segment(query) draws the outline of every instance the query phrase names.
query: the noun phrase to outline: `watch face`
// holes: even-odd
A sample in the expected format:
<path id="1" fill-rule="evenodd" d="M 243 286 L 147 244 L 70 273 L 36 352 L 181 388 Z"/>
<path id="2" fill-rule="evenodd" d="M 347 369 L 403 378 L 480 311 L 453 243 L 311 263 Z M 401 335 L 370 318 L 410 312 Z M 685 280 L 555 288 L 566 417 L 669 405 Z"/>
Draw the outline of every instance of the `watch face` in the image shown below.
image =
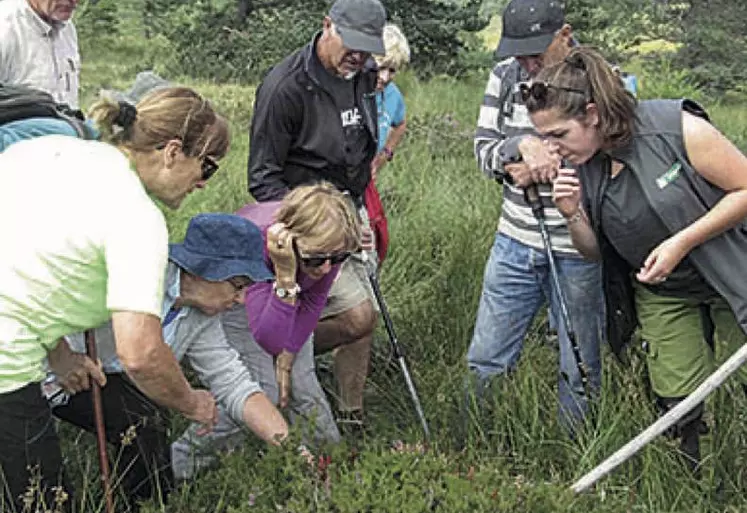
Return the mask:
<path id="1" fill-rule="evenodd" d="M 280 298 L 284 298 L 288 295 L 288 291 L 284 288 L 277 287 L 275 291 L 276 295 Z"/>

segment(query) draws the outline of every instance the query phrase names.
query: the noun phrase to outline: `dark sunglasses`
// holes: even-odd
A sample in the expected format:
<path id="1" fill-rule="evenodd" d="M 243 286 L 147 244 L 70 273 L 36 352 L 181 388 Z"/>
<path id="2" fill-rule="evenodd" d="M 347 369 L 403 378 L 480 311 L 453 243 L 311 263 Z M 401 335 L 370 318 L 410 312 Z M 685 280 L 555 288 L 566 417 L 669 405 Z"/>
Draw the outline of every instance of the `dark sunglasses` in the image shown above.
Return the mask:
<path id="1" fill-rule="evenodd" d="M 201 168 L 202 173 L 201 180 L 206 181 L 210 179 L 219 169 L 219 165 L 216 160 L 209 156 L 204 156 L 202 161 Z"/>
<path id="2" fill-rule="evenodd" d="M 235 292 L 238 292 L 247 287 L 253 283 L 250 279 L 244 278 L 235 277 L 227 280 L 230 285 L 235 289 Z"/>
<path id="3" fill-rule="evenodd" d="M 337 253 L 321 254 L 316 254 L 302 255 L 298 248 L 295 240 L 293 240 L 293 247 L 298 260 L 305 266 L 311 268 L 316 268 L 322 266 L 325 262 L 329 261 L 331 265 L 341 264 L 351 256 L 351 252 L 346 251 Z"/>
<path id="4" fill-rule="evenodd" d="M 531 98 L 539 103 L 544 103 L 547 99 L 550 89 L 552 89 L 580 94 L 585 96 L 586 92 L 579 89 L 561 86 L 557 86 L 544 82 L 525 83 L 520 84 L 519 88 L 520 90 L 522 101 L 526 102 Z"/>
<path id="5" fill-rule="evenodd" d="M 219 169 L 219 165 L 217 161 L 211 157 L 206 155 L 202 158 L 201 167 L 201 181 L 206 181 L 210 179 Z M 162 150 L 166 147 L 166 143 L 156 146 L 156 150 Z"/>

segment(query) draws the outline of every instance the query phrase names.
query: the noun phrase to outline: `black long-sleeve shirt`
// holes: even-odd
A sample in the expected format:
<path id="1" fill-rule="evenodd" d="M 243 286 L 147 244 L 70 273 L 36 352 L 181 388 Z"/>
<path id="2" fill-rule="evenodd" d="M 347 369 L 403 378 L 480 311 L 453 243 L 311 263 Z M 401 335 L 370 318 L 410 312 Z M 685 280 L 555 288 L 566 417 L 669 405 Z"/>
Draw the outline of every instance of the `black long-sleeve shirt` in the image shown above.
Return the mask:
<path id="1" fill-rule="evenodd" d="M 324 180 L 329 181 L 341 190 L 349 192 L 359 201 L 370 179 L 370 164 L 377 149 L 377 128 L 375 94 L 376 66 L 368 66 L 349 81 L 327 75 L 316 55 L 317 34 L 311 42 L 283 60 L 268 73 L 257 90 L 251 130 L 248 169 L 249 192 L 259 201 L 279 200 L 291 189 L 301 184 Z"/>

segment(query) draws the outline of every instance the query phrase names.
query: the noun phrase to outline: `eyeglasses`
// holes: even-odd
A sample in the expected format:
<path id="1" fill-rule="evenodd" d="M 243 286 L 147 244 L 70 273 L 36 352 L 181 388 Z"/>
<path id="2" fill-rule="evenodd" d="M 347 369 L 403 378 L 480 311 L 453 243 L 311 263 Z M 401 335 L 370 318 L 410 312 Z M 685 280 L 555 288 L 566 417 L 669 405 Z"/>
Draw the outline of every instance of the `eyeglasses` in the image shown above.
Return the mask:
<path id="1" fill-rule="evenodd" d="M 219 169 L 219 164 L 212 157 L 208 156 L 204 156 L 202 161 L 201 168 L 202 173 L 201 180 L 206 181 L 210 179 Z"/>
<path id="2" fill-rule="evenodd" d="M 201 168 L 201 181 L 206 181 L 210 179 L 219 169 L 219 165 L 217 161 L 211 157 L 206 155 L 207 156 L 202 157 Z M 161 150 L 166 147 L 166 143 L 156 146 L 155 150 Z"/>
<path id="3" fill-rule="evenodd" d="M 585 96 L 586 92 L 580 89 L 553 85 L 546 82 L 532 82 L 531 84 L 527 83 L 521 83 L 519 87 L 521 95 L 522 101 L 526 103 L 531 98 L 541 104 L 546 102 L 549 90 L 552 89 L 580 94 Z"/>
<path id="4" fill-rule="evenodd" d="M 320 267 L 329 261 L 331 265 L 341 264 L 351 256 L 351 252 L 347 251 L 335 253 L 321 254 L 313 254 L 303 255 L 299 250 L 294 239 L 293 244 L 294 251 L 297 257 L 304 266 L 311 268 L 315 268 Z"/>
<path id="5" fill-rule="evenodd" d="M 249 286 L 254 282 L 246 278 L 235 277 L 227 280 L 230 285 L 234 288 L 237 293 L 241 291 L 245 288 Z"/>

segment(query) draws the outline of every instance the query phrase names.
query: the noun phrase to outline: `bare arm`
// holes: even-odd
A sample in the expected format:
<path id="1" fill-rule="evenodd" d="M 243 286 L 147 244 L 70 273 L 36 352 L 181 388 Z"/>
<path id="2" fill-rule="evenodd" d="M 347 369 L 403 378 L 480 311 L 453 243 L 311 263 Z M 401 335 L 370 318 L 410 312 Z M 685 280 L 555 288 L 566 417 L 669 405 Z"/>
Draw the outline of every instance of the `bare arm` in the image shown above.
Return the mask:
<path id="1" fill-rule="evenodd" d="M 113 312 L 112 321 L 116 344 L 117 354 L 126 372 L 138 388 L 147 396 L 160 405 L 178 411 L 188 418 L 198 422 L 209 428 L 214 424 L 217 414 L 215 403 L 211 395 L 206 391 L 193 389 L 187 381 L 173 353 L 163 339 L 160 320 L 153 315 L 134 312 Z"/>
<path id="2" fill-rule="evenodd" d="M 600 261 L 602 257 L 598 244 L 596 236 L 592 228 L 589 220 L 583 208 L 579 205 L 577 213 L 569 219 L 568 227 L 573 245 L 586 259 L 594 261 Z"/>
<path id="3" fill-rule="evenodd" d="M 278 445 L 288 436 L 288 426 L 285 420 L 279 411 L 270 401 L 264 393 L 255 393 L 248 397 L 244 403 L 243 412 L 243 422 L 249 429 L 264 441 L 273 445 Z"/>
<path id="4" fill-rule="evenodd" d="M 683 117 L 684 142 L 688 157 L 695 170 L 710 182 L 724 190 L 726 194 L 709 212 L 678 234 L 693 248 L 735 226 L 747 217 L 747 157 L 713 126 L 703 119 L 684 112 Z"/>
<path id="5" fill-rule="evenodd" d="M 560 168 L 557 177 L 553 183 L 553 201 L 560 212 L 566 219 L 568 227 L 574 247 L 587 259 L 596 261 L 601 260 L 601 254 L 596 237 L 586 213 L 581 205 L 581 184 L 574 169 Z"/>
<path id="6" fill-rule="evenodd" d="M 403 138 L 405 134 L 407 127 L 406 119 L 404 119 L 400 125 L 391 127 L 385 143 L 385 147 L 389 148 L 393 152 L 399 144 Z"/>
<path id="7" fill-rule="evenodd" d="M 641 282 L 652 283 L 663 281 L 689 252 L 696 247 L 737 225 L 747 217 L 747 157 L 736 148 L 729 140 L 707 121 L 684 111 L 683 116 L 683 134 L 686 153 L 694 169 L 708 181 L 725 191 L 725 195 L 713 208 L 700 218 L 665 241 L 651 252 L 637 276 Z"/>

